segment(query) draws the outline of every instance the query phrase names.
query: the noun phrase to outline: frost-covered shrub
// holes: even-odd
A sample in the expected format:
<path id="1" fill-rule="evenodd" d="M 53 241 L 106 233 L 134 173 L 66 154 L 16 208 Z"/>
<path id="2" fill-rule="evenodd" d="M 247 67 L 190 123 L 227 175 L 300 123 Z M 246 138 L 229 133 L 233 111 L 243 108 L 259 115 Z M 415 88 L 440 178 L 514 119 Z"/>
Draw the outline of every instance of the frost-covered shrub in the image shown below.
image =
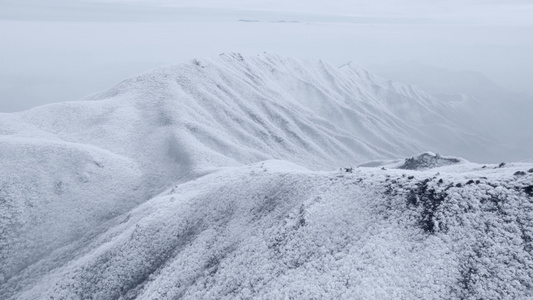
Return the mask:
<path id="1" fill-rule="evenodd" d="M 429 183 L 435 178 L 426 179 L 416 184 L 416 188 L 411 191 L 407 198 L 408 203 L 413 206 L 421 208 L 419 223 L 421 227 L 425 232 L 434 233 L 434 232 L 445 228 L 445 226 L 438 215 L 438 211 L 441 205 L 445 200 L 447 196 L 446 190 L 438 190 Z M 442 183 L 441 179 L 438 183 Z"/>
<path id="2" fill-rule="evenodd" d="M 462 177 L 447 176 L 439 179 L 435 175 L 414 183 L 402 178 L 388 180 L 385 186 L 385 194 L 389 195 L 388 208 L 396 210 L 401 209 L 401 202 L 405 202 L 405 211 L 413 222 L 409 225 L 420 228 L 429 236 L 444 240 L 446 244 L 451 246 L 459 262 L 457 284 L 451 288 L 450 298 L 465 299 L 528 299 L 533 296 L 533 203 L 530 199 L 533 195 L 532 175 L 509 176 L 502 173 L 499 177 L 470 179 L 466 182 L 452 182 Z"/>
<path id="3" fill-rule="evenodd" d="M 426 152 L 421 154 L 420 155 L 405 159 L 404 164 L 397 168 L 400 169 L 413 170 L 420 170 L 433 168 L 461 163 L 462 161 L 461 159 L 453 157 L 443 157 L 438 154 L 434 154 L 430 152 Z"/>

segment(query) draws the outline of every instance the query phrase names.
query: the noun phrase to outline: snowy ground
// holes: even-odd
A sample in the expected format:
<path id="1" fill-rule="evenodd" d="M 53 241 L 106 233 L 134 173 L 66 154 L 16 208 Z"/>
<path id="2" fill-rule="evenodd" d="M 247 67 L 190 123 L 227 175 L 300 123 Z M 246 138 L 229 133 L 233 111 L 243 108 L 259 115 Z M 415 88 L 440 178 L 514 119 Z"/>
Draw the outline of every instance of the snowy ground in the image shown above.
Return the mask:
<path id="1" fill-rule="evenodd" d="M 175 186 L 129 212 L 92 229 L 85 237 L 52 253 L 3 284 L 2 298 L 33 299 L 50 297 L 60 299 L 174 299 L 178 298 L 191 299 L 435 299 L 524 299 L 531 296 L 533 214 L 533 175 L 532 164 L 513 164 L 503 167 L 465 163 L 422 171 L 357 167 L 351 171 L 313 172 L 284 161 L 266 161 L 250 166 L 220 169 L 197 179 Z"/>

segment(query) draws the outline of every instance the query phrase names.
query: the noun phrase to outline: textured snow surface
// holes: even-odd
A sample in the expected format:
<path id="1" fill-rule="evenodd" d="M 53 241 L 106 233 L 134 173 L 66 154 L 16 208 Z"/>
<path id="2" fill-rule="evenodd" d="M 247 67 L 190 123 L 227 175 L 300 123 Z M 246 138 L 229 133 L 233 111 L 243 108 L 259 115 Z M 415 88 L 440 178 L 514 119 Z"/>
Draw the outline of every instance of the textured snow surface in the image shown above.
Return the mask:
<path id="1" fill-rule="evenodd" d="M 111 89 L 80 101 L 48 105 L 13 114 L 0 114 L 0 299 L 279 299 L 344 298 L 353 299 L 518 298 L 531 297 L 532 162 L 501 165 L 477 165 L 461 159 L 428 153 L 402 160 L 390 160 L 427 150 L 479 160 L 493 160 L 507 148 L 493 143 L 490 136 L 470 132 L 469 112 L 459 111 L 413 87 L 383 80 L 354 65 L 335 67 L 321 61 L 299 61 L 272 54 L 249 57 L 226 53 L 217 58 L 157 69 L 125 81 Z M 368 160 L 375 161 L 354 169 L 349 167 Z"/>
<path id="2" fill-rule="evenodd" d="M 428 150 L 455 155 L 473 160 L 497 160 L 509 149 L 492 141 L 492 136 L 477 133 L 470 129 L 480 127 L 472 111 L 463 111 L 448 103 L 433 98 L 418 88 L 393 82 L 377 77 L 360 67 L 348 64 L 339 68 L 322 61 L 311 60 L 301 61 L 273 54 L 246 56 L 233 54 L 222 54 L 216 59 L 195 60 L 190 63 L 160 68 L 125 81 L 113 88 L 89 98 L 126 102 L 143 113 L 144 121 L 153 126 L 170 127 L 183 143 L 193 148 L 189 151 L 195 164 L 211 166 L 235 161 L 248 163 L 268 158 L 287 159 L 314 168 L 330 168 L 332 163 L 407 156 L 417 152 Z"/>
<path id="3" fill-rule="evenodd" d="M 356 168 L 351 171 L 313 172 L 279 161 L 267 161 L 251 166 L 222 169 L 183 184 L 178 184 L 122 216 L 114 218 L 106 224 L 107 230 L 95 229 L 82 239 L 56 251 L 3 284 L 2 298 L 9 299 L 134 299 L 355 299 L 524 299 L 532 296 L 533 261 L 531 236 L 533 232 L 532 173 L 520 176 L 512 175 L 533 165 L 517 164 L 504 167 L 466 164 L 421 171 Z"/>

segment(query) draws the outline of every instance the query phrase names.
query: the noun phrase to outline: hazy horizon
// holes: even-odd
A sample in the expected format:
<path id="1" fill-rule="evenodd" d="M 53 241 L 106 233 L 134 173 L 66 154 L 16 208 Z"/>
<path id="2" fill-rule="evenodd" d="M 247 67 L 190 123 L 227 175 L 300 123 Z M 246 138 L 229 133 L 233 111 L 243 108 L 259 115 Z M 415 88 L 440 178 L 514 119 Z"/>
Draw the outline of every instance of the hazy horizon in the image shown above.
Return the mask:
<path id="1" fill-rule="evenodd" d="M 274 52 L 298 58 L 320 58 L 337 65 L 352 61 L 364 66 L 400 61 L 411 61 L 456 71 L 469 70 L 480 72 L 509 91 L 533 93 L 529 78 L 533 72 L 530 55 L 533 51 L 533 40 L 529 37 L 533 31 L 533 5 L 527 1 L 459 1 L 433 2 L 408 0 L 398 1 L 312 1 L 303 6 L 295 1 L 266 1 L 255 3 L 240 1 L 102 1 L 92 0 L 64 1 L 0 0 L 0 37 L 3 42 L 0 54 L 4 59 L 0 63 L 0 112 L 16 111 L 51 102 L 74 100 L 111 87 L 123 79 L 159 66 L 183 62 L 196 57 L 213 57 L 222 52 L 240 52 L 247 54 Z"/>

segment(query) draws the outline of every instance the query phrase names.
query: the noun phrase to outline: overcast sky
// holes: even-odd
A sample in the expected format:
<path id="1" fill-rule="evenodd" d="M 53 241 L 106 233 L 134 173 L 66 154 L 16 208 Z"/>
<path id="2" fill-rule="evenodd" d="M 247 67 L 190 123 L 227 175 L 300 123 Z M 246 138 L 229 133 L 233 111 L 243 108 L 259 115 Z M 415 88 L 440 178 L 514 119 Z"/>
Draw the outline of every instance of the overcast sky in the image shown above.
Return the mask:
<path id="1" fill-rule="evenodd" d="M 110 87 L 125 78 L 158 66 L 186 61 L 191 58 L 215 56 L 222 52 L 236 51 L 251 54 L 269 51 L 291 56 L 320 58 L 338 65 L 351 61 L 366 65 L 386 62 L 415 60 L 419 62 L 455 70 L 470 70 L 479 71 L 508 89 L 533 93 L 533 0 L 471 0 L 393 0 L 337 1 L 315 0 L 304 1 L 286 0 L 255 1 L 233 0 L 158 0 L 143 1 L 122 0 L 0 0 L 0 111 L 15 111 L 50 102 L 74 100 Z"/>

